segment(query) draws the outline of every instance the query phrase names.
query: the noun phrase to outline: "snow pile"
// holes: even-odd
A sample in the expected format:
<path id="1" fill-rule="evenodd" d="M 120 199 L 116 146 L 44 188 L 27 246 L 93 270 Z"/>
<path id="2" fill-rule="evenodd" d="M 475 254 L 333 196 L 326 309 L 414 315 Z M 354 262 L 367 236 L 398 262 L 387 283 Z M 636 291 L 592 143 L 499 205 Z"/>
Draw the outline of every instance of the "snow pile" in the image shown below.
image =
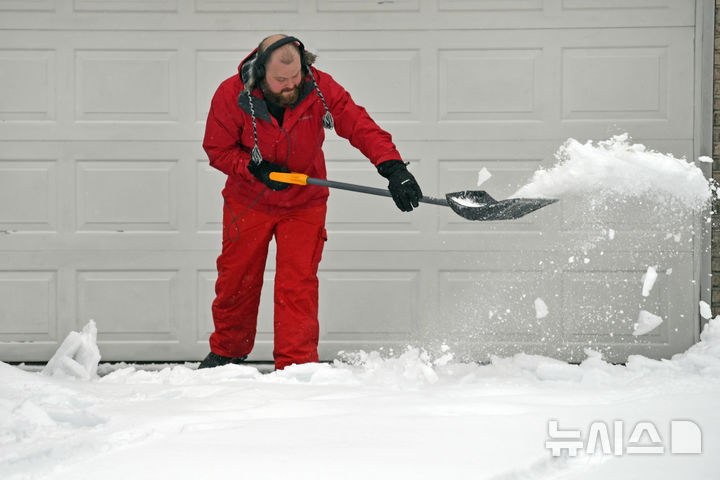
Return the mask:
<path id="1" fill-rule="evenodd" d="M 344 353 L 332 366 L 305 366 L 315 373 L 325 370 L 340 370 L 334 375 L 345 384 L 378 385 L 392 386 L 398 388 L 413 388 L 423 385 L 454 383 L 468 384 L 487 377 L 504 378 L 522 377 L 542 381 L 594 382 L 601 377 L 608 381 L 607 374 L 612 373 L 615 380 L 624 383 L 623 377 L 635 378 L 638 372 L 651 375 L 660 371 L 675 374 L 679 373 L 704 375 L 720 385 L 720 315 L 708 323 L 701 334 L 701 341 L 682 354 L 675 355 L 671 360 L 655 360 L 639 355 L 630 355 L 627 366 L 613 365 L 603 360 L 601 353 L 590 349 L 585 350 L 586 358 L 578 365 L 570 364 L 550 357 L 520 353 L 507 357 L 491 356 L 491 363 L 484 365 L 456 362 L 446 346 L 440 354 L 434 354 L 423 349 L 409 347 L 400 356 L 384 355 L 377 351 Z M 645 335 L 663 322 L 662 318 L 643 310 L 635 327 L 634 335 Z M 284 372 L 276 372 L 277 376 L 298 378 L 295 370 L 303 366 L 292 366 Z M 304 380 L 313 383 L 321 380 L 320 376 L 304 375 Z M 696 365 L 715 366 L 716 370 L 697 369 Z"/>
<path id="2" fill-rule="evenodd" d="M 689 373 L 694 373 L 711 378 L 715 381 L 720 380 L 720 314 L 705 325 L 700 337 L 701 341 L 688 349 L 685 353 L 674 355 L 672 359 L 669 363 L 680 368 Z"/>
<path id="3" fill-rule="evenodd" d="M 146 372 L 129 365 L 92 382 L 28 373 L 0 362 L 0 478 L 70 480 L 80 478 L 124 479 L 135 476 L 192 480 L 242 468 L 244 478 L 342 478 L 350 480 L 369 478 L 475 478 L 489 480 L 519 478 L 582 478 L 591 480 L 636 478 L 673 479 L 679 471 L 692 478 L 716 478 L 720 470 L 710 447 L 720 441 L 717 402 L 720 397 L 720 315 L 707 324 L 698 344 L 666 361 L 632 355 L 626 366 L 608 364 L 597 351 L 586 350 L 587 358 L 578 366 L 540 355 L 517 354 L 507 358 L 495 357 L 486 365 L 456 362 L 446 343 L 433 353 L 412 346 L 399 353 L 351 352 L 331 364 L 305 364 L 264 375 L 250 365 L 230 365 L 201 371 L 182 366 Z M 600 456 L 597 461 L 552 457 L 546 447 L 549 420 L 556 419 L 562 429 L 586 429 L 590 423 L 624 421 L 628 430 L 640 420 L 657 425 L 666 449 L 670 445 L 666 427 L 673 419 L 685 419 L 687 414 L 702 430 L 705 453 L 690 456 L 676 455 Z M 282 456 L 278 456 L 278 439 L 282 439 Z"/>
<path id="4" fill-rule="evenodd" d="M 10 474 L 14 472 L 31 472 L 38 469 L 42 470 L 50 465 L 60 465 L 67 457 L 85 453 L 76 451 L 68 444 L 67 440 L 105 423 L 108 419 L 93 412 L 98 403 L 97 399 L 79 390 L 76 386 L 93 384 L 88 382 L 80 383 L 66 377 L 49 377 L 35 373 L 29 373 L 0 362 L 0 479 L 16 478 Z M 41 475 L 19 475 L 17 478 L 48 478 Z"/>
<path id="5" fill-rule="evenodd" d="M 396 357 L 384 357 L 380 352 L 374 351 L 368 353 L 364 351 L 354 352 L 341 352 L 340 358 L 333 363 L 335 368 L 348 373 L 359 382 L 365 384 L 411 388 L 426 384 L 431 384 L 437 382 L 439 378 L 435 369 L 432 355 L 424 349 L 413 347 L 408 347 L 405 352 Z M 448 356 L 442 356 L 438 364 L 447 363 Z"/>
<path id="6" fill-rule="evenodd" d="M 70 377 L 87 380 L 97 377 L 97 369 L 101 356 L 97 344 L 97 330 L 95 322 L 91 320 L 80 333 L 74 331 L 69 334 L 45 367 L 42 373 L 49 376 Z"/>
<path id="7" fill-rule="evenodd" d="M 256 368 L 244 365 L 228 365 L 211 369 L 196 370 L 185 366 L 178 366 L 171 368 L 165 368 L 159 371 L 138 370 L 135 366 L 129 366 L 115 370 L 100 378 L 100 383 L 109 384 L 136 385 L 165 385 L 170 386 L 210 384 L 225 381 L 255 380 L 263 376 Z"/>
<path id="8" fill-rule="evenodd" d="M 711 187 L 699 168 L 683 159 L 678 159 L 671 155 L 649 150 L 642 144 L 631 144 L 627 133 L 596 143 L 589 141 L 583 144 L 572 138 L 567 140 L 555 155 L 559 162 L 554 167 L 536 171 L 530 183 L 522 187 L 510 197 L 517 198 L 526 197 L 530 198 L 539 197 L 560 198 L 572 195 L 585 195 L 598 192 L 621 197 L 634 196 L 653 198 L 662 204 L 673 199 L 686 208 L 697 210 L 704 208 L 711 198 Z"/>

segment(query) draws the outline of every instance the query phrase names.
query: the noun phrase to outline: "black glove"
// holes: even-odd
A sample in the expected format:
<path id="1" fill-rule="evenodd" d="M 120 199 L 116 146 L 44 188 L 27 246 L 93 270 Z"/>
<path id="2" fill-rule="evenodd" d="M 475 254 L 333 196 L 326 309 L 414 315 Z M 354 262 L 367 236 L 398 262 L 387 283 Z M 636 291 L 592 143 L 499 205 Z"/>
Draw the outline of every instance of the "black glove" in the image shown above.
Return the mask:
<path id="1" fill-rule="evenodd" d="M 400 160 L 389 160 L 378 165 L 377 169 L 380 174 L 389 180 L 388 188 L 397 207 L 402 211 L 408 212 L 413 210 L 413 207 L 418 207 L 419 201 L 423 196 L 420 188 L 413 175 L 407 169 L 405 163 Z"/>
<path id="2" fill-rule="evenodd" d="M 289 187 L 291 184 L 270 180 L 269 175 L 272 172 L 290 173 L 290 170 L 283 166 L 272 163 L 263 160 L 258 163 L 249 162 L 247 167 L 250 173 L 272 190 L 277 191 L 283 190 Z"/>

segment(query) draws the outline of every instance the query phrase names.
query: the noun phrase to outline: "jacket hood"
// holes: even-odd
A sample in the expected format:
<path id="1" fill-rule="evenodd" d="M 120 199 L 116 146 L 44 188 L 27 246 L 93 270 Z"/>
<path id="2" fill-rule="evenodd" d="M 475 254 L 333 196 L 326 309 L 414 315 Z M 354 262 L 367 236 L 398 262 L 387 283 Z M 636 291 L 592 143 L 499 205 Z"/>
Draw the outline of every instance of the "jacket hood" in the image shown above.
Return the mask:
<path id="1" fill-rule="evenodd" d="M 241 81 L 243 85 L 250 88 L 254 87 L 255 80 L 252 76 L 252 68 L 255 60 L 257 56 L 257 47 L 251 53 L 242 60 L 238 67 L 238 73 L 240 77 Z"/>

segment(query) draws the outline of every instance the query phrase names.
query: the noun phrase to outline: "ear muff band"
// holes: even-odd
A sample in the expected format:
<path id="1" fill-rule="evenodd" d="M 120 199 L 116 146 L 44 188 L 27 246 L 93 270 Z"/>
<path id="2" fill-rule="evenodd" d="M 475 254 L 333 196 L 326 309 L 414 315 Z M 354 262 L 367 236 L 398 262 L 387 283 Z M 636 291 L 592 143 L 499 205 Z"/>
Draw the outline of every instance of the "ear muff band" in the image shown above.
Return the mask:
<path id="1" fill-rule="evenodd" d="M 258 81 L 264 78 L 266 74 L 265 65 L 273 51 L 287 44 L 294 43 L 299 50 L 301 66 L 305 71 L 305 60 L 304 62 L 305 49 L 303 43 L 295 37 L 289 36 L 291 37 L 285 37 L 278 40 L 267 47 L 255 60 L 256 78 Z"/>

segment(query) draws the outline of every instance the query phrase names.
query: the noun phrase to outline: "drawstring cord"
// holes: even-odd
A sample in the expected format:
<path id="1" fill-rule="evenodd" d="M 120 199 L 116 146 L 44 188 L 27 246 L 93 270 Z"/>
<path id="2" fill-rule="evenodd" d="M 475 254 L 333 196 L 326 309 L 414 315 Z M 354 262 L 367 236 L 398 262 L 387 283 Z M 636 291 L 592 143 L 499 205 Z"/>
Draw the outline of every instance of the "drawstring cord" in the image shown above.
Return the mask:
<path id="1" fill-rule="evenodd" d="M 250 91 L 246 90 L 248 97 L 249 105 L 251 112 L 252 125 L 253 129 L 254 142 L 254 146 L 251 152 L 251 161 L 255 164 L 259 164 L 263 160 L 258 144 L 256 120 L 255 112 L 253 102 L 253 97 Z"/>
<path id="2" fill-rule="evenodd" d="M 314 76 L 310 67 L 307 68 L 308 72 L 311 78 L 317 94 L 320 98 L 325 110 L 325 113 L 323 117 L 323 127 L 329 130 L 334 128 L 334 120 L 330 112 L 324 96 L 319 88 Z"/>

